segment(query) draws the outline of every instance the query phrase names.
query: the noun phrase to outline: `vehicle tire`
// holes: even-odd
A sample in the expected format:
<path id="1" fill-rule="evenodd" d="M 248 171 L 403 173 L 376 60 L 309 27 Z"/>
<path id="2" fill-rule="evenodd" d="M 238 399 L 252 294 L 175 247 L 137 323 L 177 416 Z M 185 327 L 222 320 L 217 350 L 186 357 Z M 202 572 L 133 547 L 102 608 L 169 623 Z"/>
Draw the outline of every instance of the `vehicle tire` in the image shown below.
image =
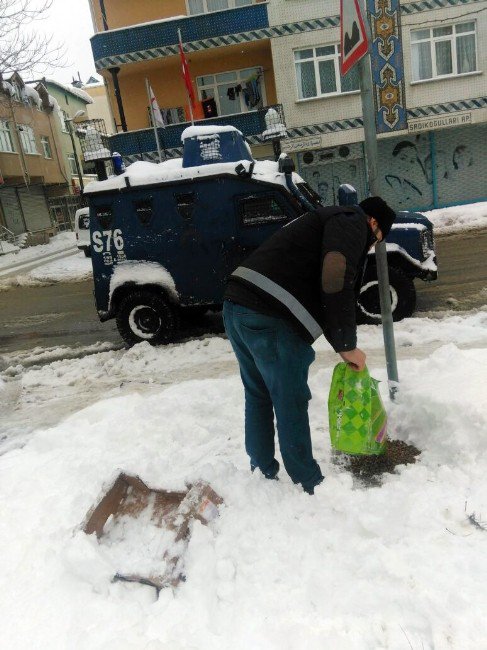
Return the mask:
<path id="1" fill-rule="evenodd" d="M 88 247 L 83 249 L 85 257 L 91 257 L 91 247 Z"/>
<path id="2" fill-rule="evenodd" d="M 130 345 L 146 341 L 153 345 L 163 344 L 171 341 L 178 329 L 179 323 L 177 308 L 171 305 L 163 295 L 150 290 L 139 289 L 131 292 L 122 299 L 117 312 L 116 321 L 118 329 L 124 341 Z"/>
<path id="3" fill-rule="evenodd" d="M 394 321 L 399 321 L 412 315 L 415 309 L 416 303 L 416 294 L 413 279 L 408 277 L 402 270 L 396 267 L 389 267 L 389 278 L 392 312 Z M 359 298 L 357 302 L 357 322 L 363 324 L 379 324 L 381 320 L 379 291 L 376 265 L 367 267 L 365 273 Z"/>

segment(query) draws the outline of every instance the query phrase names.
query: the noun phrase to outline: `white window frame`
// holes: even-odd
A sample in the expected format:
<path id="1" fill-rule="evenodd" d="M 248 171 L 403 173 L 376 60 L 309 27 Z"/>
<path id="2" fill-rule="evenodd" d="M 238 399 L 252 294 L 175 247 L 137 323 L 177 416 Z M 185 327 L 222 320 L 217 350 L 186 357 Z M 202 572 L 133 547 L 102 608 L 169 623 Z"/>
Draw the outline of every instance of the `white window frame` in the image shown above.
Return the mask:
<path id="1" fill-rule="evenodd" d="M 10 124 L 8 120 L 0 119 L 0 152 L 5 153 L 15 153 L 15 147 L 10 128 Z"/>
<path id="2" fill-rule="evenodd" d="M 359 88 L 351 90 L 341 91 L 342 85 L 340 70 L 340 45 L 337 43 L 323 43 L 316 45 L 312 45 L 304 47 L 302 46 L 293 50 L 294 66 L 296 78 L 297 101 L 306 101 L 315 99 L 354 94 L 360 92 Z M 311 61 L 314 63 L 314 71 L 317 94 L 310 97 L 300 97 L 298 70 L 300 64 Z M 319 61 L 330 61 L 334 61 L 334 70 L 337 90 L 329 93 L 321 93 L 319 67 Z M 304 59 L 296 59 L 296 53 L 312 49 L 314 56 Z M 334 54 L 318 55 L 316 53 L 319 48 L 333 47 L 335 48 Z"/>
<path id="3" fill-rule="evenodd" d="M 19 137 L 21 142 L 22 148 L 24 153 L 30 155 L 39 155 L 35 133 L 32 127 L 28 125 L 24 124 L 18 124 L 19 133 Z"/>
<path id="4" fill-rule="evenodd" d="M 411 29 L 410 37 L 411 57 L 411 79 L 413 83 L 435 79 L 449 78 L 478 73 L 478 51 L 477 24 L 475 20 L 464 20 L 461 22 L 444 24 L 427 27 L 422 27 L 419 29 Z M 475 69 L 467 72 L 458 72 L 457 47 L 457 38 L 473 34 L 475 38 Z M 432 77 L 416 78 L 414 76 L 413 49 L 415 45 L 422 43 L 429 43 L 432 66 Z M 437 74 L 436 48 L 435 43 L 444 41 L 451 41 L 452 73 L 444 74 Z M 447 35 L 433 36 L 433 30 L 439 27 L 452 27 L 452 33 Z M 413 33 L 426 30 L 430 31 L 428 38 L 413 40 Z M 457 27 L 469 23 L 475 24 L 472 31 L 457 33 Z"/>
<path id="5" fill-rule="evenodd" d="M 249 0 L 246 4 L 238 5 L 238 0 L 227 0 L 228 6 L 223 9 L 212 10 L 208 10 L 208 0 L 200 0 L 203 4 L 203 12 L 197 13 L 191 13 L 190 8 L 190 4 L 189 0 L 186 0 L 187 15 L 192 16 L 201 15 L 209 13 L 214 13 L 218 11 L 224 11 L 230 9 L 239 8 L 245 6 L 249 6 L 255 3 L 255 0 Z"/>
<path id="6" fill-rule="evenodd" d="M 215 92 L 214 97 L 217 107 L 218 117 L 225 117 L 229 115 L 252 112 L 261 109 L 255 108 L 250 108 L 246 106 L 242 92 L 239 98 L 240 102 L 240 110 L 233 113 L 221 114 L 219 96 L 217 90 L 219 85 L 223 86 L 228 85 L 228 81 L 217 82 L 215 78 L 219 75 L 230 74 L 236 74 L 235 86 L 244 83 L 248 77 L 248 74 L 241 74 L 250 70 L 256 70 L 260 72 L 260 76 L 259 81 L 262 100 L 262 107 L 267 105 L 265 89 L 265 83 L 263 70 L 261 66 L 252 66 L 236 70 L 222 71 L 198 76 L 196 80 L 199 102 L 203 101 L 202 94 L 203 90 L 213 89 Z M 206 77 L 214 77 L 214 82 L 211 84 L 200 85 L 199 80 Z"/>
<path id="7" fill-rule="evenodd" d="M 71 175 L 73 176 L 77 176 L 78 175 L 78 171 L 76 165 L 76 161 L 74 153 L 67 153 L 67 158 Z"/>
<path id="8" fill-rule="evenodd" d="M 45 159 L 52 159 L 52 150 L 49 137 L 47 136 L 41 136 L 41 145 Z"/>

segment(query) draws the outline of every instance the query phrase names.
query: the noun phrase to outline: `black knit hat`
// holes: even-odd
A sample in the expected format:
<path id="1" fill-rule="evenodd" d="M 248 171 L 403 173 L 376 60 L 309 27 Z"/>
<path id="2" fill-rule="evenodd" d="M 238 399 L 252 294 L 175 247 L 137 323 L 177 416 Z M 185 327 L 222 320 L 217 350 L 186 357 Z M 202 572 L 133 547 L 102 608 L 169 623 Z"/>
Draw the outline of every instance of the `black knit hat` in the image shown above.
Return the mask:
<path id="1" fill-rule="evenodd" d="M 369 197 L 360 202 L 359 205 L 367 215 L 376 219 L 382 232 L 383 238 L 387 236 L 396 217 L 396 214 L 392 208 L 381 198 L 377 196 Z"/>

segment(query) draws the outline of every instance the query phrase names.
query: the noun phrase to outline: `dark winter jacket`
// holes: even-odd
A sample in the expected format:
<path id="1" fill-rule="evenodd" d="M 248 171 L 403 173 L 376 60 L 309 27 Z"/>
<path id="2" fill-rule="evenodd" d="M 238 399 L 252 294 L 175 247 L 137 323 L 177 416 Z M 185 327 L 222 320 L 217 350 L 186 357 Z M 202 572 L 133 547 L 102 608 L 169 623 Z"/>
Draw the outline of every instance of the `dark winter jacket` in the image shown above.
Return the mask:
<path id="1" fill-rule="evenodd" d="M 263 313 L 287 319 L 307 341 L 312 342 L 323 333 L 336 352 L 351 350 L 356 347 L 356 301 L 362 277 L 367 252 L 373 240 L 365 213 L 358 207 L 326 207 L 307 213 L 284 226 L 261 245 L 230 276 L 225 294 L 226 299 Z"/>

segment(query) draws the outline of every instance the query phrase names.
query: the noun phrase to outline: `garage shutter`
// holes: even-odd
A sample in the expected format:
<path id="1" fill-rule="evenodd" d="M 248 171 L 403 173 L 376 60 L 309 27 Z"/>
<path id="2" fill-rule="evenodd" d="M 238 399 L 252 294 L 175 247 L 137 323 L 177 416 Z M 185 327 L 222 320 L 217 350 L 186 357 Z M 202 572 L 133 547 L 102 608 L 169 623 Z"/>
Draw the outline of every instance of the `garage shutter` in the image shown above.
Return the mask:
<path id="1" fill-rule="evenodd" d="M 16 235 L 18 235 L 25 232 L 25 228 L 21 210 L 16 190 L 15 188 L 0 188 L 0 201 L 5 221 L 6 227 Z"/>
<path id="2" fill-rule="evenodd" d="M 45 195 L 43 186 L 32 186 L 28 187 L 23 187 L 18 189 L 19 196 L 26 224 L 27 230 L 32 232 L 49 228 L 51 225 L 50 215 Z"/>

